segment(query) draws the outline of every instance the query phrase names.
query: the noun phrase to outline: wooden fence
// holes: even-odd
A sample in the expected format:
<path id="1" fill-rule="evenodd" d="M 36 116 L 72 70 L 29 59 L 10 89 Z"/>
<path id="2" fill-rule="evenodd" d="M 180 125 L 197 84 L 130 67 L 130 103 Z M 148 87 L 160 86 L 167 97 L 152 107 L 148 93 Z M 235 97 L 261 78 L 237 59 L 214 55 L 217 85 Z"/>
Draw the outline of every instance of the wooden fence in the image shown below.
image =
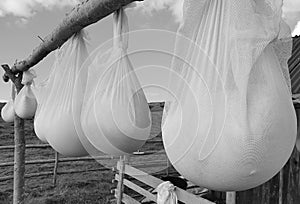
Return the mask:
<path id="1" fill-rule="evenodd" d="M 119 204 L 125 203 L 126 204 L 142 204 L 139 202 L 130 195 L 127 195 L 124 191 L 125 186 L 131 189 L 141 195 L 145 198 L 151 201 L 156 202 L 157 198 L 152 192 L 131 181 L 129 178 L 125 178 L 125 176 L 129 176 L 134 179 L 145 184 L 153 189 L 155 189 L 159 184 L 163 182 L 163 180 L 148 174 L 142 171 L 127 164 L 126 163 L 124 158 L 121 158 L 117 165 L 118 172 L 115 176 L 115 180 L 118 181 L 117 189 L 115 191 L 116 203 Z M 183 203 L 190 204 L 214 204 L 214 203 L 201 197 L 188 192 L 176 186 L 175 192 L 178 198 L 178 201 L 182 201 Z M 232 204 L 231 202 L 227 204 Z"/>
<path id="2" fill-rule="evenodd" d="M 72 162 L 83 161 L 88 161 L 103 160 L 111 159 L 111 157 L 109 156 L 90 157 L 68 158 L 59 158 L 59 154 L 53 150 L 54 155 L 55 153 L 55 158 L 53 159 L 48 159 L 30 160 L 25 162 L 26 165 L 43 164 L 49 164 L 53 163 L 53 171 L 51 171 L 35 173 L 26 174 L 24 178 L 30 178 L 42 176 L 48 176 L 53 175 L 53 184 L 56 185 L 57 177 L 57 175 L 64 174 L 69 174 L 86 172 L 99 171 L 103 171 L 108 169 L 104 167 L 102 168 L 98 168 L 83 170 L 58 171 L 58 167 L 60 163 Z M 31 145 L 26 145 L 26 149 L 38 149 L 51 148 L 51 146 L 47 144 L 29 144 Z M 5 163 L 0 163 L 0 168 L 6 167 L 10 167 L 14 166 L 14 162 L 3 162 Z M 0 177 L 0 182 L 8 181 L 13 179 L 13 175 L 9 175 L 9 176 Z M 14 150 L 14 146 L 0 146 L 0 151 L 7 150 Z"/>
<path id="3" fill-rule="evenodd" d="M 53 154 L 55 154 L 55 159 L 47 159 L 29 160 L 25 161 L 25 165 L 53 164 L 53 171 L 40 172 L 36 173 L 25 174 L 25 178 L 32 178 L 42 176 L 48 176 L 53 175 L 53 185 L 56 185 L 58 175 L 67 174 L 81 173 L 86 172 L 105 171 L 109 169 L 105 167 L 79 170 L 58 171 L 59 164 L 63 163 L 83 161 L 87 162 L 88 161 L 103 160 L 107 160 L 118 159 L 118 158 L 107 155 L 100 156 L 94 157 L 89 156 L 85 157 L 80 157 L 60 158 L 58 153 L 53 150 Z M 160 160 L 156 161 L 152 161 L 147 163 L 140 164 L 138 163 L 134 165 L 141 168 L 141 166 L 148 167 L 152 167 L 160 165 L 161 166 L 165 166 L 166 172 L 168 174 L 169 160 Z M 47 148 L 52 149 L 49 144 L 28 144 L 25 149 L 43 149 Z M 0 168 L 11 167 L 15 166 L 12 160 L 11 162 L 6 162 L 0 163 Z M 0 151 L 7 151 L 14 150 L 15 146 L 9 145 L 11 146 L 0 146 Z M 8 181 L 13 179 L 15 177 L 12 175 L 0 177 L 0 182 Z M 163 154 L 164 152 L 151 151 L 147 151 L 142 155 L 159 154 Z M 160 141 L 151 141 L 151 143 L 156 143 Z M 153 162 L 155 163 L 153 166 Z"/>
<path id="4" fill-rule="evenodd" d="M 269 181 L 258 187 L 247 191 L 239 192 L 221 193 L 223 192 L 211 192 L 219 200 L 226 200 L 226 203 L 256 204 L 300 204 L 300 153 L 295 149 L 291 157 L 280 173 L 279 173 Z M 54 159 L 43 159 L 26 161 L 26 165 L 39 164 L 53 164 L 53 170 L 44 172 L 26 174 L 24 178 L 32 178 L 42 176 L 53 176 L 53 184 L 55 185 L 57 180 L 57 176 L 63 174 L 70 174 L 87 172 L 98 171 L 104 171 L 108 169 L 104 167 L 82 170 L 78 170 L 58 171 L 59 164 L 70 162 L 85 161 L 104 160 L 112 159 L 112 156 L 102 156 L 94 158 L 90 157 L 70 158 L 59 158 L 58 153 L 52 152 L 56 154 Z M 168 160 L 158 160 L 149 162 L 130 164 L 136 168 L 151 168 L 157 166 L 165 166 L 166 172 L 165 171 L 166 176 L 169 172 L 169 165 Z M 39 145 L 26 145 L 26 148 L 31 148 L 35 149 L 42 148 L 52 148 L 48 145 L 43 144 Z M 13 174 L 8 176 L 0 177 L 0 182 L 8 181 L 13 179 Z M 4 163 L 0 163 L 0 168 L 13 166 L 15 162 L 6 162 Z M 0 151 L 7 150 L 13 150 L 15 146 L 1 146 Z M 148 151 L 144 154 L 150 154 L 157 153 L 156 151 Z"/>

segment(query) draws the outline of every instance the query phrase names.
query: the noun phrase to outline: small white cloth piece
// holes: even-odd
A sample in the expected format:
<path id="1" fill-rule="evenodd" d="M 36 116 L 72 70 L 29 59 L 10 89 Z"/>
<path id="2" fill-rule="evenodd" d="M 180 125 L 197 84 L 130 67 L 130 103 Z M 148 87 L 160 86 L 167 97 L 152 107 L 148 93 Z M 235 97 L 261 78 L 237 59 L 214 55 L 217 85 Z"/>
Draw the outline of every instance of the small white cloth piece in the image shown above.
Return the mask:
<path id="1" fill-rule="evenodd" d="M 156 192 L 157 192 L 157 204 L 177 204 L 178 202 L 177 196 L 175 192 L 175 187 L 170 181 L 166 181 L 157 186 L 157 188 L 153 191 Z"/>
<path id="2" fill-rule="evenodd" d="M 22 82 L 21 82 L 24 86 L 20 92 L 18 94 L 15 99 L 14 104 L 14 108 L 17 115 L 21 118 L 26 119 L 30 119 L 34 117 L 37 107 L 37 101 L 35 96 L 32 90 L 31 86 L 34 82 L 34 78 L 36 78 L 36 74 L 34 70 L 30 70 L 23 72 L 23 74 Z"/>
<path id="3" fill-rule="evenodd" d="M 4 106 L 1 111 L 1 116 L 4 121 L 8 123 L 14 122 L 14 117 L 15 113 L 13 103 L 13 101 L 11 100 L 7 102 Z"/>

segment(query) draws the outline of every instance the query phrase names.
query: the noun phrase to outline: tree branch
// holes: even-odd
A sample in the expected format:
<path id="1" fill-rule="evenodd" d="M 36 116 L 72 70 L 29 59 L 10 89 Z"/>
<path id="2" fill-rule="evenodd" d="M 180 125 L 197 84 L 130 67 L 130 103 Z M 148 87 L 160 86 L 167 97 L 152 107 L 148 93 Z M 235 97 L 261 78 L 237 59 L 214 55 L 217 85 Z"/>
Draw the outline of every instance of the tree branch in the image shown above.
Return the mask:
<path id="1" fill-rule="evenodd" d="M 11 70 L 9 66 L 10 65 L 4 64 L 2 65 L 1 65 L 5 72 L 5 74 L 3 76 L 3 80 L 6 82 L 10 81 L 9 80 L 10 78 L 13 83 L 15 83 L 16 79 L 16 77 Z"/>
<path id="2" fill-rule="evenodd" d="M 19 72 L 26 71 L 32 67 L 37 64 L 50 53 L 60 47 L 74 34 L 78 32 L 85 27 L 92 24 L 97 22 L 120 8 L 129 4 L 135 1 L 144 1 L 142 0 L 86 0 L 74 8 L 72 10 L 60 24 L 56 27 L 52 33 L 48 35 L 40 45 L 34 49 L 31 55 L 26 59 L 18 62 L 14 64 L 11 68 L 11 73 L 15 74 Z M 7 71 L 6 74 L 10 74 Z"/>

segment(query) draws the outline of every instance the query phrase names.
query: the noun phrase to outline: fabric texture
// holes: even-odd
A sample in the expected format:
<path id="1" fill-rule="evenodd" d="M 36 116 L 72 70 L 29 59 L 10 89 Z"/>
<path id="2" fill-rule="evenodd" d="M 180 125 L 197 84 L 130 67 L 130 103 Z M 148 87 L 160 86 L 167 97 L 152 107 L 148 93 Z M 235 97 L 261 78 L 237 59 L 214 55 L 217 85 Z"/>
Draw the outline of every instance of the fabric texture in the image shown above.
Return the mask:
<path id="1" fill-rule="evenodd" d="M 157 192 L 157 204 L 177 204 L 178 202 L 177 196 L 175 192 L 175 187 L 170 181 L 166 181 L 157 186 L 157 188 L 153 191 L 156 192 Z"/>
<path id="2" fill-rule="evenodd" d="M 174 167 L 186 178 L 196 184 L 213 190 L 224 191 L 236 191 L 249 189 L 264 183 L 276 174 L 283 166 L 290 156 L 296 141 L 296 117 L 291 98 L 290 81 L 287 65 L 287 61 L 291 54 L 291 40 L 289 27 L 282 21 L 282 0 L 184 0 L 184 17 L 177 36 L 173 61 L 172 60 L 169 88 L 178 99 L 168 102 L 163 116 L 162 135 L 167 154 Z"/>
<path id="3" fill-rule="evenodd" d="M 15 114 L 13 98 L 15 97 L 15 94 L 16 92 L 14 84 L 11 84 L 11 88 L 12 90 L 11 95 L 11 99 L 5 104 L 1 110 L 1 116 L 4 121 L 9 123 L 14 122 L 14 118 Z"/>
<path id="4" fill-rule="evenodd" d="M 59 153 L 68 156 L 83 156 L 88 154 L 85 148 L 93 148 L 84 135 L 79 122 L 75 122 L 80 120 L 81 109 L 87 74 L 87 68 L 80 68 L 88 56 L 88 52 L 86 46 L 87 40 L 85 32 L 83 30 L 70 38 L 60 49 L 56 51 L 56 58 L 48 79 L 43 83 L 34 88 L 38 102 L 38 107 L 34 121 L 34 128 L 37 135 L 41 140 L 46 141 Z"/>
<path id="5" fill-rule="evenodd" d="M 120 9 L 113 16 L 114 33 L 113 46 L 104 52 L 98 50 L 91 64 L 88 71 L 87 87 L 85 93 L 81 119 L 81 123 L 85 134 L 88 139 L 98 150 L 111 155 L 122 155 L 131 153 L 137 150 L 143 145 L 150 135 L 151 121 L 150 112 L 146 98 L 130 61 L 127 55 L 128 39 L 128 21 L 124 10 Z"/>
<path id="6" fill-rule="evenodd" d="M 23 72 L 23 74 L 22 82 L 21 82 L 24 86 L 21 90 L 16 97 L 14 101 L 14 108 L 16 113 L 20 118 L 25 119 L 31 119 L 34 117 L 37 107 L 37 101 L 32 89 L 31 86 L 33 83 L 34 78 L 36 78 L 36 74 L 33 70 L 30 70 Z"/>

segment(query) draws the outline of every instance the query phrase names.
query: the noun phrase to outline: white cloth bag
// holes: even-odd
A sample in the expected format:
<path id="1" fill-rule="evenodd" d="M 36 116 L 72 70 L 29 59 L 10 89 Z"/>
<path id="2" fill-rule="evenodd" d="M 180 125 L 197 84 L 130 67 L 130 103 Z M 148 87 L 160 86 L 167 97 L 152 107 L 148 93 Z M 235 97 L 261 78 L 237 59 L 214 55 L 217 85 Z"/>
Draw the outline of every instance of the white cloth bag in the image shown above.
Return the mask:
<path id="1" fill-rule="evenodd" d="M 14 101 L 14 108 L 16 113 L 20 118 L 25 119 L 31 119 L 34 117 L 37 107 L 37 101 L 35 96 L 31 87 L 33 82 L 34 82 L 33 79 L 36 78 L 36 74 L 35 74 L 34 70 L 30 70 L 23 72 L 23 74 L 22 82 L 21 82 L 24 86 L 21 90 L 16 97 Z"/>
<path id="2" fill-rule="evenodd" d="M 128 22 L 127 17 L 123 9 L 118 10 L 113 16 L 114 32 L 113 47 L 107 51 L 97 53 L 88 71 L 87 87 L 85 93 L 81 119 L 82 127 L 85 134 L 88 139 L 98 150 L 110 155 L 122 155 L 131 153 L 137 150 L 143 145 L 150 135 L 151 121 L 150 112 L 146 98 L 126 52 L 128 43 Z"/>
<path id="3" fill-rule="evenodd" d="M 11 100 L 10 100 L 2 107 L 1 112 L 1 116 L 4 121 L 9 123 L 14 122 L 14 118 L 15 114 L 13 98 L 15 97 L 15 94 L 16 92 L 14 84 L 12 84 L 11 87 L 12 91 L 11 96 Z"/>
<path id="4" fill-rule="evenodd" d="M 1 112 L 1 116 L 4 121 L 8 123 L 14 122 L 15 111 L 14 108 L 14 103 L 12 99 L 9 101 L 2 107 Z M 12 85 L 12 95 L 15 95 L 15 92 L 14 85 Z"/>
<path id="5" fill-rule="evenodd" d="M 282 168 L 289 158 L 294 147 L 296 139 L 296 117 L 291 98 L 290 83 L 287 66 L 287 61 L 291 54 L 291 41 L 289 28 L 282 20 L 282 0 L 184 0 L 184 19 L 178 31 L 170 80 L 170 89 L 177 98 L 176 102 L 172 101 L 164 114 L 164 123 L 162 127 L 162 135 L 167 154 L 174 167 L 186 178 L 196 184 L 213 190 L 224 191 L 235 191 L 244 190 L 258 186 L 273 177 Z"/>
<path id="6" fill-rule="evenodd" d="M 81 129 L 80 123 L 75 122 L 80 119 L 82 101 L 83 99 L 83 92 L 85 87 L 87 68 L 80 70 L 81 66 L 87 58 L 88 54 L 86 46 L 86 35 L 84 31 L 80 31 L 69 39 L 56 53 L 56 58 L 49 77 L 45 83 L 36 87 L 35 89 L 38 102 L 38 107 L 34 122 L 34 126 L 36 134 L 41 140 L 46 141 L 58 152 L 67 156 L 83 156 L 88 154 L 86 147 L 87 148 L 93 148 L 86 139 Z"/>

